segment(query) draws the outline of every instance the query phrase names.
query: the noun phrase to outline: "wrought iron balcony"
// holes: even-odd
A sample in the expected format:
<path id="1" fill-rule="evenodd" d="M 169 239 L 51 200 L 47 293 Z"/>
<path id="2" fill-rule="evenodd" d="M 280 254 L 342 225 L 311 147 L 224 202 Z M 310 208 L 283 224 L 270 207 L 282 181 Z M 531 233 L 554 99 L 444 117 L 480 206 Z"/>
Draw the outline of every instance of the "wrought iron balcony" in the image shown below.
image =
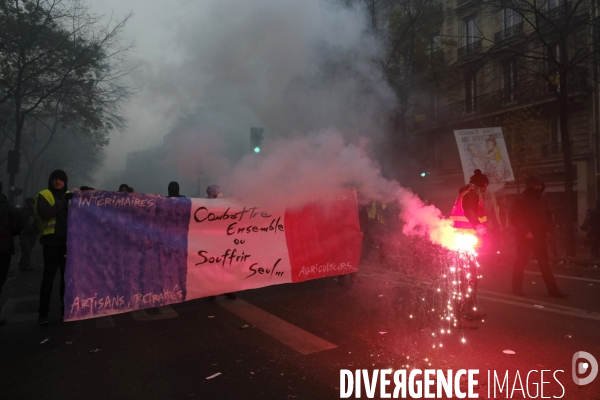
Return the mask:
<path id="1" fill-rule="evenodd" d="M 551 21 L 559 20 L 560 19 L 564 19 L 566 14 L 566 9 L 564 3 L 550 9 L 546 10 L 542 13 L 544 17 Z"/>
<path id="2" fill-rule="evenodd" d="M 523 22 L 519 23 L 505 29 L 495 33 L 495 40 L 497 43 L 506 39 L 520 34 L 523 33 Z"/>
<path id="3" fill-rule="evenodd" d="M 552 100 L 554 95 L 551 87 L 545 79 L 534 79 L 525 82 L 521 82 L 515 86 L 477 96 L 468 100 L 464 100 L 438 107 L 421 110 L 417 119 L 412 119 L 408 127 L 410 131 L 424 128 L 428 125 L 436 123 L 443 123 L 462 118 L 471 113 L 490 113 L 515 104 L 526 105 L 536 101 Z M 573 95 L 589 89 L 588 72 L 586 68 L 579 68 L 568 74 L 569 94 Z"/>
<path id="4" fill-rule="evenodd" d="M 478 39 L 466 45 L 458 49 L 458 56 L 459 58 L 465 56 L 465 55 L 478 52 L 482 50 L 482 39 Z"/>
<path id="5" fill-rule="evenodd" d="M 443 62 L 445 59 L 445 53 L 442 49 L 438 49 L 430 52 L 430 59 L 434 60 L 438 60 Z"/>
<path id="6" fill-rule="evenodd" d="M 563 151 L 562 144 L 558 143 L 555 144 L 546 144 L 541 146 L 541 154 L 544 158 L 545 157 L 562 154 Z"/>

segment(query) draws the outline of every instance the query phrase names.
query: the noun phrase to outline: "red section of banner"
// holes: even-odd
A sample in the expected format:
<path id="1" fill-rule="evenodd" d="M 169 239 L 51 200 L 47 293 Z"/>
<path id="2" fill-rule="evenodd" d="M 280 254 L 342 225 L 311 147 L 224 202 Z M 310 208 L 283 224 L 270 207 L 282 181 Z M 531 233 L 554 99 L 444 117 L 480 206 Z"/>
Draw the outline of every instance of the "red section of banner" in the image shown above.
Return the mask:
<path id="1" fill-rule="evenodd" d="M 285 215 L 286 237 L 291 266 L 292 282 L 299 282 L 312 279 L 345 274 L 357 271 L 361 253 L 362 237 L 358 217 L 358 209 L 355 190 L 344 190 L 330 198 L 319 198 L 297 211 L 287 211 Z"/>

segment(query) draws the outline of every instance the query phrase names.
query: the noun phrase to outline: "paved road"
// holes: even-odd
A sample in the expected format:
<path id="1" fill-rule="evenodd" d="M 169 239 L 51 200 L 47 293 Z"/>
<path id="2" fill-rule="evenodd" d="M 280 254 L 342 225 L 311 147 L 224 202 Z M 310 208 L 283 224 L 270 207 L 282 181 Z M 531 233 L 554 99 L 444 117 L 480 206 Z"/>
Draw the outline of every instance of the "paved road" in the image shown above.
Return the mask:
<path id="1" fill-rule="evenodd" d="M 576 387 L 571 378 L 571 358 L 576 351 L 585 350 L 600 360 L 600 272 L 596 269 L 555 267 L 561 289 L 573 294 L 570 300 L 551 299 L 546 296 L 542 280 L 532 263 L 524 287 L 528 297 L 516 297 L 509 293 L 510 271 L 503 263 L 485 265 L 480 291 L 480 304 L 488 316 L 477 330 L 454 330 L 429 336 L 437 325 L 418 309 L 421 293 L 392 269 L 373 264 L 361 269 L 359 282 L 350 287 L 342 287 L 332 278 L 241 292 L 237 301 L 219 297 L 216 303 L 201 299 L 144 311 L 70 323 L 60 323 L 56 295 L 54 299 L 51 325 L 40 327 L 35 324 L 38 286 L 41 279 L 41 255 L 37 247 L 35 271 L 29 274 L 12 269 L 0 301 L 8 324 L 0 328 L 0 400 L 27 399 L 149 399 L 331 399 L 340 397 L 340 369 L 409 368 L 480 369 L 480 384 L 477 390 L 481 398 L 488 398 L 487 370 L 495 370 L 501 377 L 508 370 L 511 389 L 518 370 L 524 383 L 529 370 L 565 370 L 556 375 L 565 389 L 565 399 L 600 399 L 600 377 L 588 386 Z M 547 373 L 544 396 L 561 395 L 562 388 Z M 415 313 L 426 316 L 410 319 L 407 314 Z M 511 350 L 516 354 L 506 355 L 503 350 Z"/>

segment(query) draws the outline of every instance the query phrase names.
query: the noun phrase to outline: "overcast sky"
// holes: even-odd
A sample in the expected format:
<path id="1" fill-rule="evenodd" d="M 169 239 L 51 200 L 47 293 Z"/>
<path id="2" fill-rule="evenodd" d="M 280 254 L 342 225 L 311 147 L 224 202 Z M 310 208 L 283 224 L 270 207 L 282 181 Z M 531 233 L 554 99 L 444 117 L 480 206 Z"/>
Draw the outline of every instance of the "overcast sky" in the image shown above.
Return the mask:
<path id="1" fill-rule="evenodd" d="M 330 6 L 333 2 L 326 0 L 88 0 L 94 11 L 117 20 L 132 12 L 133 16 L 126 26 L 122 39 L 124 43 L 135 42 L 135 49 L 131 56 L 131 62 L 140 62 L 140 68 L 131 78 L 139 93 L 123 108 L 130 127 L 125 133 L 113 133 L 105 164 L 97 180 L 110 177 L 105 186 L 116 185 L 112 173 L 123 170 L 128 152 L 158 145 L 184 113 L 191 113 L 196 117 L 178 131 L 183 134 L 164 147 L 165 159 L 144 164 L 166 171 L 165 176 L 155 176 L 156 188 L 143 180 L 140 172 L 131 171 L 118 175 L 143 191 L 158 193 L 167 177 L 185 182 L 187 193 L 193 193 L 192 183 L 201 177 L 223 183 L 233 176 L 238 162 L 248 153 L 250 127 L 265 127 L 265 150 L 279 139 L 298 146 L 292 139 L 333 129 L 349 144 L 366 143 L 363 139 L 376 137 L 384 120 L 385 110 L 395 106 L 395 97 L 382 76 L 378 61 L 382 53 L 379 42 L 366 33 L 367 19 L 362 11 Z M 248 177 L 238 174 L 237 183 Z M 308 142 L 318 147 L 323 141 Z M 291 177 L 280 177 L 291 182 Z"/>
<path id="2" fill-rule="evenodd" d="M 149 94 L 145 78 L 156 66 L 166 62 L 178 63 L 178 50 L 174 45 L 177 24 L 189 7 L 190 1 L 182 0 L 88 0 L 88 3 L 94 12 L 105 16 L 107 22 L 111 19 L 120 20 L 130 12 L 134 14 L 126 26 L 122 36 L 124 44 L 134 43 L 135 47 L 131 54 L 132 62 L 141 61 L 139 76 L 132 77 L 135 85 L 140 88 L 140 93 L 124 106 L 124 111 L 128 121 L 129 128 L 125 133 L 113 132 L 107 152 L 107 157 L 102 174 L 124 168 L 126 154 L 133 150 L 159 143 L 171 125 L 175 115 L 167 113 L 168 105 L 162 104 Z"/>

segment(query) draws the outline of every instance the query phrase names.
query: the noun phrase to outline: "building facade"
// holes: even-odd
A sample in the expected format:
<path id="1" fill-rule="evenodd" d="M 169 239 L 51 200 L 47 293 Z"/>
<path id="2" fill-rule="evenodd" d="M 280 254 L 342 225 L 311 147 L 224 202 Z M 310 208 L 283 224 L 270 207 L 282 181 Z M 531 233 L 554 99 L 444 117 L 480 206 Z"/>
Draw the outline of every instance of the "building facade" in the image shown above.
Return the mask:
<path id="1" fill-rule="evenodd" d="M 593 208 L 598 197 L 598 149 L 599 121 L 597 66 L 595 16 L 597 12 L 592 1 L 574 11 L 569 8 L 571 3 L 560 0 L 548 0 L 541 5 L 530 0 L 443 0 L 444 18 L 438 37 L 431 41 L 436 54 L 442 51 L 445 63 L 452 67 L 446 83 L 433 93 L 421 94 L 415 97 L 406 122 L 406 135 L 420 145 L 424 176 L 417 177 L 409 184 L 424 198 L 439 207 L 447 216 L 459 189 L 464 182 L 459 154 L 453 131 L 506 125 L 520 111 L 527 110 L 529 116 L 536 120 L 535 132 L 520 131 L 518 135 L 531 135 L 531 141 L 522 140 L 520 147 L 513 146 L 520 137 L 507 137 L 510 160 L 518 181 L 507 183 L 503 194 L 508 200 L 524 188 L 524 176 L 535 173 L 546 181 L 546 194 L 559 224 L 567 211 L 565 207 L 565 176 L 559 115 L 560 107 L 557 92 L 561 91 L 556 64 L 566 73 L 568 100 L 568 123 L 574 175 L 575 206 L 572 211 L 581 225 L 588 208 Z M 583 29 L 570 29 L 578 23 Z M 560 50 L 566 51 L 567 56 L 561 56 Z M 572 21 L 563 26 L 565 19 Z"/>

